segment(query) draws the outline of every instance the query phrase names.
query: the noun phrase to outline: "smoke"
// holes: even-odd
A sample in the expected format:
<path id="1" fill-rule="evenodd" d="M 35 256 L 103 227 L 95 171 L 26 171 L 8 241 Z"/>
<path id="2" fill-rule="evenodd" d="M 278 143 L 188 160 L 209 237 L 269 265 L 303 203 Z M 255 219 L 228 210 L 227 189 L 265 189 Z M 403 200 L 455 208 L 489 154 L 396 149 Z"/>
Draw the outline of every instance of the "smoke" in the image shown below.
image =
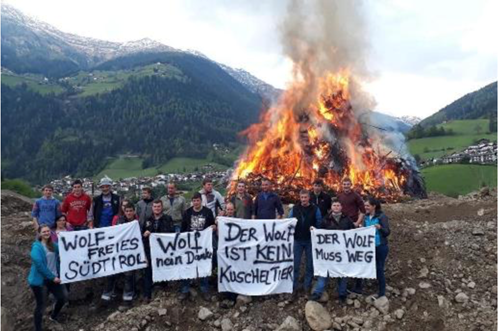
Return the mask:
<path id="1" fill-rule="evenodd" d="M 287 12 L 281 26 L 281 37 L 284 54 L 294 63 L 293 72 L 293 81 L 302 83 L 308 93 L 299 95 L 299 99 L 295 109 L 300 111 L 306 108 L 318 91 L 318 78 L 322 77 L 328 72 L 336 73 L 346 68 L 356 80 L 350 82 L 351 100 L 354 110 L 373 109 L 375 101 L 368 94 L 362 91 L 358 82 L 370 80 L 372 76 L 366 66 L 366 60 L 370 48 L 363 2 L 358 0 L 291 0 L 288 5 Z"/>

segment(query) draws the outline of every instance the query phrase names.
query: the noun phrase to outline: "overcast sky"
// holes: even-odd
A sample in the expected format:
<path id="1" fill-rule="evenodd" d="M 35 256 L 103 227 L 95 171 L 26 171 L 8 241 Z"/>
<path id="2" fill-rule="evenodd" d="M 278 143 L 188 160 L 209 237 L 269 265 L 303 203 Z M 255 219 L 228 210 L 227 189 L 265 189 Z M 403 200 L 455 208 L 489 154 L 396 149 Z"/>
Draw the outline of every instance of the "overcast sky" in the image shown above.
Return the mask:
<path id="1" fill-rule="evenodd" d="M 494 0 L 455 1 L 450 0 L 366 0 L 365 6 L 371 46 L 367 60 L 374 77 L 373 81 L 366 86 L 377 102 L 377 111 L 399 116 L 408 115 L 426 117 L 465 94 L 497 80 L 497 58 L 498 2 Z M 286 1 L 208 0 L 161 0 L 121 1 L 86 0 L 78 1 L 56 0 L 7 0 L 6 2 L 26 13 L 50 24 L 63 31 L 110 41 L 130 41 L 148 37 L 173 47 L 200 51 L 214 60 L 238 68 L 243 68 L 259 78 L 277 87 L 284 88 L 289 77 L 290 64 L 282 54 L 278 27 L 285 15 Z"/>

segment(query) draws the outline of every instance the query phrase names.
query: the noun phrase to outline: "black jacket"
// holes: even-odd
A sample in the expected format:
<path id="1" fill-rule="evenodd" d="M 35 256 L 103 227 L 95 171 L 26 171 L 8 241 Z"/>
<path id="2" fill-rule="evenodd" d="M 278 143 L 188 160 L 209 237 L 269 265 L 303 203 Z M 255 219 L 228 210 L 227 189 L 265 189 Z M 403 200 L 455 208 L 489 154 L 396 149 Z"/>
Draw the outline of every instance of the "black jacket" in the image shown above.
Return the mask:
<path id="1" fill-rule="evenodd" d="M 334 230 L 350 230 L 355 228 L 354 224 L 350 218 L 346 215 L 342 213 L 338 222 L 332 214 L 330 211 L 323 219 L 321 225 L 321 229 Z"/>
<path id="2" fill-rule="evenodd" d="M 141 233 L 144 234 L 147 230 L 151 233 L 175 233 L 173 225 L 173 221 L 171 217 L 167 215 L 163 214 L 158 220 L 153 215 L 146 220 L 143 225 L 141 229 Z M 148 260 L 150 260 L 151 253 L 150 248 L 150 237 L 146 237 L 142 237 L 145 250 Z"/>
<path id="3" fill-rule="evenodd" d="M 313 191 L 310 194 L 310 202 L 315 205 L 320 209 L 322 217 L 325 217 L 330 210 L 332 202 L 332 200 L 330 196 L 326 193 L 322 191 L 319 195 L 320 196 L 316 196 Z"/>
<path id="4" fill-rule="evenodd" d="M 290 217 L 293 217 L 297 219 L 297 223 L 295 229 L 294 235 L 294 239 L 304 241 L 311 240 L 310 226 L 316 227 L 320 227 L 321 217 L 320 212 L 318 207 L 310 203 L 306 208 L 299 203 L 293 207 L 290 213 Z"/>
<path id="5" fill-rule="evenodd" d="M 93 209 L 94 227 L 99 228 L 100 226 L 100 220 L 103 207 L 104 203 L 103 202 L 103 196 L 102 194 L 93 198 Z M 117 215 L 119 213 L 120 205 L 120 198 L 118 195 L 111 193 L 111 201 L 113 212 L 113 216 Z"/>

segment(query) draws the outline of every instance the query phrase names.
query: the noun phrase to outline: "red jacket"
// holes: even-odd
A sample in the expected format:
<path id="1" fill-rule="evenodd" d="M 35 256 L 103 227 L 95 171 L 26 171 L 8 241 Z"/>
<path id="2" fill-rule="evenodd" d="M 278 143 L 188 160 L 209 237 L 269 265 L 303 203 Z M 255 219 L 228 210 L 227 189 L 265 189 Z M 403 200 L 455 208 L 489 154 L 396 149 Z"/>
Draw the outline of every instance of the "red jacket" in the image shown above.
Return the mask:
<path id="1" fill-rule="evenodd" d="M 64 200 L 61 207 L 61 211 L 66 214 L 68 222 L 73 226 L 81 226 L 85 225 L 88 219 L 88 214 L 91 208 L 92 204 L 92 200 L 87 194 L 83 193 L 81 196 L 77 197 L 71 192 Z"/>

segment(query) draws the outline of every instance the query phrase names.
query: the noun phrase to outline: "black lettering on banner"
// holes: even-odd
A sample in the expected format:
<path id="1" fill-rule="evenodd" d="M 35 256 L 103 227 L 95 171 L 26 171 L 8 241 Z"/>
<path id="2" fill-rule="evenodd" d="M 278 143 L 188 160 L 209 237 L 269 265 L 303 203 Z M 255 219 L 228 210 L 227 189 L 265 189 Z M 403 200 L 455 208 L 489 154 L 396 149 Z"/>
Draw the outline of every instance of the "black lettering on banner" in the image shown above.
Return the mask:
<path id="1" fill-rule="evenodd" d="M 263 224 L 264 236 L 266 242 L 273 241 L 279 241 L 281 240 L 289 242 L 294 233 L 291 231 L 294 227 L 289 227 L 288 230 L 278 231 L 276 229 L 276 224 L 277 223 L 273 222 L 271 231 L 268 231 L 266 224 L 266 223 Z"/>
<path id="2" fill-rule="evenodd" d="M 223 239 L 227 242 L 235 241 L 237 240 L 241 243 L 247 242 L 251 240 L 259 241 L 257 240 L 259 239 L 255 236 L 257 232 L 258 231 L 254 228 L 250 228 L 246 229 L 243 228 L 239 225 L 235 223 L 229 223 L 229 221 L 226 225 L 228 226 L 226 237 Z M 234 233 L 233 231 L 234 228 Z"/>
<path id="3" fill-rule="evenodd" d="M 372 246 L 374 241 L 373 241 L 375 237 L 374 235 L 362 235 L 354 234 L 354 236 L 349 238 L 344 232 L 343 234 L 345 242 L 346 248 L 349 248 L 350 245 L 354 250 L 354 248 L 359 247 L 368 247 Z"/>
<path id="4" fill-rule="evenodd" d="M 207 249 L 204 250 L 206 251 L 200 254 L 195 254 L 194 252 L 188 251 L 186 252 L 187 258 L 187 264 L 191 264 L 196 261 L 198 261 L 211 260 L 213 254 Z"/>
<path id="5" fill-rule="evenodd" d="M 156 258 L 156 264 L 157 268 L 176 265 L 183 264 L 183 261 L 181 256 L 177 256 L 174 258 L 167 257 L 163 258 Z"/>
<path id="6" fill-rule="evenodd" d="M 292 253 L 292 247 L 291 243 L 284 243 L 277 245 L 266 245 L 262 246 L 259 244 L 256 245 L 256 259 L 253 264 L 277 264 L 289 262 L 293 262 Z"/>
<path id="7" fill-rule="evenodd" d="M 247 256 L 248 258 L 247 252 L 251 250 L 253 248 L 251 247 L 230 247 L 226 246 L 225 249 L 225 256 L 230 259 L 234 261 L 238 261 L 238 260 L 242 259 L 247 262 Z"/>
<path id="8" fill-rule="evenodd" d="M 352 263 L 359 262 L 365 262 L 370 263 L 373 259 L 373 252 L 369 251 L 356 251 L 352 252 L 348 250 L 346 250 L 346 251 L 348 258 L 348 262 Z"/>
<path id="9" fill-rule="evenodd" d="M 340 244 L 339 240 L 338 239 L 338 235 L 337 233 L 334 233 L 330 234 L 317 234 L 317 244 Z"/>
<path id="10" fill-rule="evenodd" d="M 263 270 L 258 268 L 252 269 L 248 271 L 235 271 L 231 270 L 232 266 L 227 266 L 226 268 L 222 267 L 220 269 L 219 281 L 222 283 L 224 281 L 228 283 L 238 283 L 253 284 L 257 283 L 260 284 L 271 285 L 271 275 L 270 270 Z"/>
<path id="11" fill-rule="evenodd" d="M 65 275 L 66 279 L 71 280 L 75 279 L 78 275 L 78 262 L 72 261 L 68 264 L 68 269 L 71 273 L 66 272 Z"/>
<path id="12" fill-rule="evenodd" d="M 338 263 L 342 262 L 342 256 L 341 252 L 326 252 L 322 249 L 315 248 L 315 253 L 316 259 L 321 260 L 329 261 L 333 261 Z"/>
<path id="13" fill-rule="evenodd" d="M 175 251 L 179 248 L 179 249 L 183 249 L 187 247 L 196 251 L 197 252 L 203 248 L 199 246 L 198 240 L 201 236 L 201 232 L 195 231 L 197 232 L 187 232 L 187 238 L 180 238 L 181 233 L 176 233 L 175 237 L 173 242 L 171 241 L 165 244 L 162 239 L 163 238 L 157 237 L 158 243 L 163 253 L 166 254 L 171 250 L 173 251 L 169 255 L 173 256 Z M 194 243 L 191 242 L 191 237 L 193 233 L 194 233 Z"/>

